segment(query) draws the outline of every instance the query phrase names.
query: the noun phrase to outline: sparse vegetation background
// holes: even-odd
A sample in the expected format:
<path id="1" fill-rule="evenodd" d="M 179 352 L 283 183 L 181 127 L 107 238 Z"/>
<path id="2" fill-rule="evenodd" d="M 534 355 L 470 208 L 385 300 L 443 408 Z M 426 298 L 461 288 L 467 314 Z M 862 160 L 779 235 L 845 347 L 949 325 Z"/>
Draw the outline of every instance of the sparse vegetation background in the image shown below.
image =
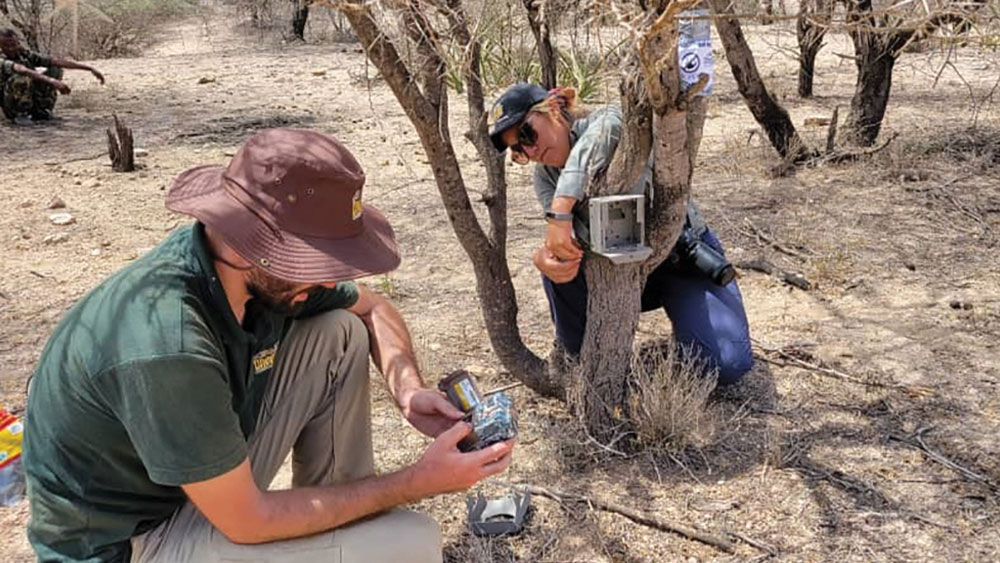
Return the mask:
<path id="1" fill-rule="evenodd" d="M 1000 224 L 1000 23 L 996 0 L 975 4 L 966 29 L 959 20 L 943 23 L 898 51 L 880 133 L 869 148 L 828 141 L 835 108 L 843 125 L 856 91 L 855 46 L 843 4 L 741 2 L 714 6 L 732 11 L 766 93 L 784 110 L 800 141 L 784 158 L 752 111 L 716 29 L 713 41 L 715 76 L 691 190 L 737 267 L 755 341 L 756 366 L 744 383 L 718 391 L 670 346 L 670 324 L 661 312 L 640 318 L 629 408 L 637 448 L 595 439 L 563 403 L 520 388 L 512 391 L 521 413 L 521 440 L 511 472 L 482 488 L 492 495 L 524 482 L 567 493 L 560 502 L 541 497 L 524 535 L 487 541 L 469 536 L 463 495 L 450 495 L 420 503 L 443 524 L 447 562 L 668 561 L 1000 561 L 1000 349 L 1000 279 L 995 260 Z M 366 200 L 387 212 L 399 237 L 405 263 L 399 271 L 367 282 L 395 302 L 411 325 L 429 381 L 454 368 L 467 368 L 489 389 L 516 381 L 494 350 L 481 315 L 473 269 L 452 229 L 427 157 L 413 127 L 342 13 L 321 2 L 310 4 L 301 39 L 293 31 L 293 17 L 302 4 L 284 0 L 66 0 L 0 0 L 0 25 L 26 21 L 40 47 L 90 60 L 109 77 L 103 89 L 84 73 L 67 73 L 75 93 L 60 100 L 55 124 L 29 128 L 3 127 L 0 193 L 10 209 L 0 219 L 0 258 L 6 266 L 0 285 L 0 403 L 22 413 L 27 378 L 53 325 L 85 291 L 150 248 L 185 220 L 163 210 L 162 195 L 174 176 L 192 165 L 226 162 L 243 139 L 261 127 L 314 127 L 343 139 L 367 169 Z M 559 84 L 575 86 L 589 107 L 618 102 L 621 71 L 635 39 L 606 2 L 553 1 L 538 3 L 555 49 Z M 545 232 L 530 185 L 531 170 L 506 163 L 506 259 L 518 301 L 517 325 L 528 349 L 546 358 L 553 338 L 546 302 L 530 257 Z M 482 47 L 482 77 L 487 105 L 509 83 L 544 76 L 523 1 L 466 1 L 469 21 Z M 482 222 L 490 215 L 488 180 L 480 154 L 468 140 L 466 53 L 454 36 L 444 36 L 442 54 L 451 137 L 473 211 Z M 401 420 L 385 394 L 375 393 L 374 419 L 378 468 L 388 471 L 415 459 L 427 443 Z M 134 174 L 113 173 L 102 148 L 112 112 L 126 120 L 143 152 Z M 733 553 L 598 508 L 609 501 L 729 540 Z M 800 96 L 799 18 L 802 13 L 826 26 L 815 58 L 811 96 Z M 33 561 L 23 534 L 27 505 L 0 510 L 3 561 Z M 954 3 L 908 3 L 912 22 Z M 57 197 L 76 221 L 64 227 L 49 221 Z M 406 63 L 420 62 L 419 51 L 400 49 Z M 73 9 L 79 9 L 79 34 L 73 44 Z M 392 39 L 400 42 L 406 30 L 390 26 Z M 833 9 L 829 21 L 815 14 L 824 6 Z"/>

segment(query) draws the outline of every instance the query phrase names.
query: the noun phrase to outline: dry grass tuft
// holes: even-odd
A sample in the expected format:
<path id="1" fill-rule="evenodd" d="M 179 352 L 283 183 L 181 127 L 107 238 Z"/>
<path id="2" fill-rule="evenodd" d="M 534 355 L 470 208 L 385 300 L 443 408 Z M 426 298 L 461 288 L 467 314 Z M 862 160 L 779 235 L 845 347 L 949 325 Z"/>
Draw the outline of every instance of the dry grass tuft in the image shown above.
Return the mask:
<path id="1" fill-rule="evenodd" d="M 719 413 L 709 405 L 709 396 L 716 387 L 717 373 L 707 367 L 706 362 L 690 349 L 672 340 L 643 348 L 633 363 L 631 405 L 631 415 L 638 443 L 647 451 L 669 453 L 680 453 L 690 447 L 704 447 L 714 438 L 719 421 Z"/>

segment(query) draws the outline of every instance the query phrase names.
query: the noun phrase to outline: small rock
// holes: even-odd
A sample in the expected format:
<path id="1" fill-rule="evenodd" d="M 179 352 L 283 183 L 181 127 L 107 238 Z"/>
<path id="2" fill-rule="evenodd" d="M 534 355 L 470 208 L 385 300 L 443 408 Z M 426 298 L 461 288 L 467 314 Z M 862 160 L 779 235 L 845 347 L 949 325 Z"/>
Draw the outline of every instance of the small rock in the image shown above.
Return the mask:
<path id="1" fill-rule="evenodd" d="M 20 203 L 20 207 L 22 208 L 26 208 L 30 207 L 35 203 L 31 200 L 25 200 Z"/>
<path id="2" fill-rule="evenodd" d="M 953 300 L 948 304 L 952 309 L 961 310 L 969 310 L 973 309 L 973 303 L 966 302 L 959 300 Z"/>
<path id="3" fill-rule="evenodd" d="M 75 218 L 69 213 L 58 213 L 50 215 L 49 219 L 52 224 L 60 226 L 63 226 L 75 223 Z"/>
<path id="4" fill-rule="evenodd" d="M 95 179 L 87 183 L 86 187 L 89 188 L 97 188 L 101 186 L 101 182 L 100 181 Z"/>
<path id="5" fill-rule="evenodd" d="M 315 76 L 325 76 L 327 71 L 325 70 L 317 70 L 312 72 L 312 74 Z"/>
<path id="6" fill-rule="evenodd" d="M 441 348 L 440 344 L 436 343 L 433 343 L 429 344 L 429 349 L 432 351 L 437 351 Z"/>
<path id="7" fill-rule="evenodd" d="M 68 241 L 69 239 L 69 234 L 65 232 L 56 233 L 47 235 L 43 238 L 43 244 L 56 244 Z"/>
<path id="8" fill-rule="evenodd" d="M 66 207 L 66 203 L 58 196 L 53 196 L 49 203 L 47 207 L 49 209 L 61 209 Z"/>
<path id="9" fill-rule="evenodd" d="M 98 248 L 94 248 L 96 249 L 92 249 L 90 253 L 92 257 L 93 256 L 98 256 L 101 254 L 101 250 Z"/>
<path id="10" fill-rule="evenodd" d="M 146 157 L 149 155 L 149 151 L 147 149 L 139 148 L 135 148 L 133 151 L 135 157 L 137 158 Z"/>
<path id="11" fill-rule="evenodd" d="M 198 80 L 197 84 L 201 85 L 206 84 L 213 83 L 217 80 L 213 77 L 202 77 Z"/>
<path id="12" fill-rule="evenodd" d="M 909 270 L 912 271 L 916 271 L 916 265 L 912 262 L 904 262 L 904 266 Z"/>

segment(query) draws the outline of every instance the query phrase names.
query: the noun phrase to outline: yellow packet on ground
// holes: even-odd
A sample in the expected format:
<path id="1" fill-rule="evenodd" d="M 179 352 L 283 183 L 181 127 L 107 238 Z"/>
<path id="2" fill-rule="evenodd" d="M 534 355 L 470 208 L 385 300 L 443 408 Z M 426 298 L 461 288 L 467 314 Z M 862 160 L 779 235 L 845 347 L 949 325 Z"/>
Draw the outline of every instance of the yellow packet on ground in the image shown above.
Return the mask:
<path id="1" fill-rule="evenodd" d="M 23 429 L 23 423 L 15 416 L 0 408 L 0 469 L 12 463 L 20 457 L 22 449 Z"/>

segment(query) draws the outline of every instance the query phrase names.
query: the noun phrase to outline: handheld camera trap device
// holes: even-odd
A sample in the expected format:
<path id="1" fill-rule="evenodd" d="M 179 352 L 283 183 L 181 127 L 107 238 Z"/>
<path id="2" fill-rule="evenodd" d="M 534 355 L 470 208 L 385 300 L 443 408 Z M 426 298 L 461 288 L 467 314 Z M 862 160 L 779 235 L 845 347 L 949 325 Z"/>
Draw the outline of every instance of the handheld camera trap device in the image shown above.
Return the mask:
<path id="1" fill-rule="evenodd" d="M 511 398 L 504 393 L 495 393 L 482 397 L 470 373 L 463 371 L 459 371 L 451 374 L 438 384 L 438 388 L 445 393 L 451 403 L 466 414 L 465 420 L 472 425 L 472 432 L 458 444 L 459 451 L 468 452 L 482 449 L 496 443 L 508 440 L 517 436 L 517 419 Z"/>
<path id="2" fill-rule="evenodd" d="M 645 245 L 645 197 L 641 195 L 616 195 L 612 196 L 590 198 L 589 207 L 591 247 L 593 251 L 610 259 L 613 263 L 620 264 L 635 262 L 644 260 L 652 254 L 652 249 Z"/>

